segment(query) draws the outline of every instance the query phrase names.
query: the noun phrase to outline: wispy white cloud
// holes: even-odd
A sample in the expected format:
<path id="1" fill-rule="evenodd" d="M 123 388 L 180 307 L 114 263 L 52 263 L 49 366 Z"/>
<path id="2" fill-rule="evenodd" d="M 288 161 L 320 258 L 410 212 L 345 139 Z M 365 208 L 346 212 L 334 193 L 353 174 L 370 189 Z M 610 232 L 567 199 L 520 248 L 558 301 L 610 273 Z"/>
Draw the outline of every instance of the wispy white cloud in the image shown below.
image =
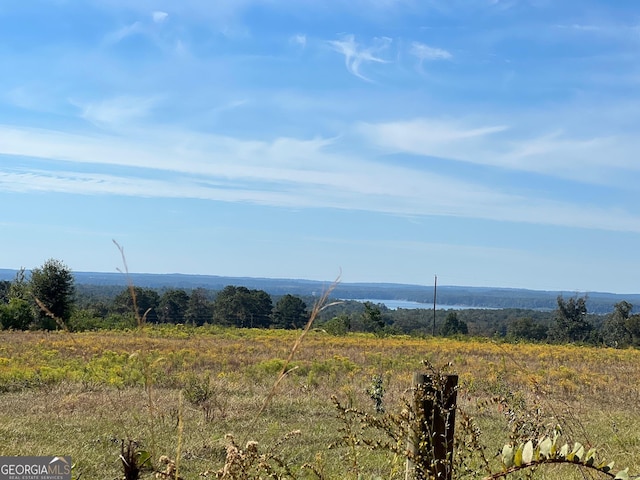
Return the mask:
<path id="1" fill-rule="evenodd" d="M 170 15 L 166 12 L 162 11 L 154 11 L 152 14 L 152 18 L 155 23 L 157 24 L 161 24 L 165 22 L 169 16 Z"/>
<path id="2" fill-rule="evenodd" d="M 412 42 L 410 50 L 410 53 L 415 56 L 419 60 L 421 64 L 426 60 L 447 60 L 452 58 L 452 54 L 446 50 L 434 47 L 432 47 L 420 42 Z"/>
<path id="3" fill-rule="evenodd" d="M 81 117 L 90 122 L 103 127 L 125 127 L 132 121 L 140 119 L 148 115 L 157 102 L 157 98 L 145 98 L 129 96 L 121 96 L 117 97 L 91 102 L 85 104 L 78 102 L 74 102 L 77 106 L 81 108 Z"/>
<path id="4" fill-rule="evenodd" d="M 128 38 L 137 36 L 141 36 L 151 41 L 158 46 L 162 47 L 163 43 L 163 39 L 167 37 L 166 32 L 167 30 L 165 26 L 169 18 L 169 13 L 159 10 L 155 10 L 150 13 L 147 12 L 141 19 L 110 32 L 104 36 L 102 41 L 103 45 L 110 46 L 115 45 Z"/>
<path id="5" fill-rule="evenodd" d="M 577 24 L 571 24 L 569 25 L 557 25 L 557 28 L 576 31 L 579 32 L 600 32 L 604 31 L 604 27 L 595 25 Z"/>
<path id="6" fill-rule="evenodd" d="M 371 143 L 393 151 L 407 153 L 465 161 L 482 162 L 484 157 L 479 158 L 471 156 L 473 152 L 481 153 L 490 148 L 488 137 L 505 131 L 509 128 L 504 125 L 475 126 L 471 127 L 448 121 L 424 118 L 419 118 L 405 121 L 386 122 L 374 124 L 364 123 L 359 126 L 358 130 Z"/>
<path id="7" fill-rule="evenodd" d="M 451 122 L 420 118 L 415 120 L 377 124 L 378 131 L 386 136 L 380 140 L 388 139 L 399 146 L 406 144 L 416 147 L 420 144 L 429 149 L 431 145 L 440 144 L 449 144 L 461 140 L 482 137 L 507 130 L 509 127 L 505 125 L 495 125 L 476 127 L 469 127 Z M 364 124 L 365 130 L 370 127 Z"/>
<path id="8" fill-rule="evenodd" d="M 464 123 L 423 118 L 361 125 L 358 130 L 371 142 L 387 150 L 452 160 L 519 171 L 533 172 L 576 181 L 604 185 L 616 182 L 621 170 L 640 171 L 640 166 L 631 153 L 640 149 L 640 142 L 632 136 L 599 134 L 582 136 L 574 135 L 558 130 L 547 133 L 531 133 L 527 136 L 517 132 L 515 126 L 495 125 L 469 126 Z"/>
<path id="9" fill-rule="evenodd" d="M 491 8 L 501 11 L 509 10 L 516 6 L 520 3 L 522 3 L 521 0 L 486 0 L 486 2 L 489 6 Z"/>
<path id="10" fill-rule="evenodd" d="M 0 189 L 19 192 L 50 191 L 93 195 L 98 194 L 178 198 L 194 198 L 232 202 L 244 202 L 285 207 L 318 207 L 383 212 L 402 215 L 435 215 L 480 218 L 504 221 L 640 232 L 640 218 L 621 210 L 594 207 L 513 194 L 498 189 L 421 169 L 368 161 L 352 154 L 340 153 L 339 144 L 330 139 L 301 140 L 293 138 L 278 138 L 269 142 L 239 140 L 235 138 L 174 131 L 138 132 L 134 137 L 70 135 L 52 131 L 0 127 L 0 155 L 22 156 L 19 169 L 6 163 L 0 166 Z M 487 136 L 500 127 L 448 133 L 452 143 Z M 122 174 L 86 173 L 91 165 L 97 167 L 119 166 Z M 75 163 L 85 164 L 80 173 L 69 168 Z M 42 167 L 50 163 L 51 169 Z M 134 176 L 130 168 L 137 169 Z"/>
<path id="11" fill-rule="evenodd" d="M 191 21 L 203 22 L 218 27 L 226 24 L 237 23 L 242 20 L 242 15 L 254 6 L 262 7 L 267 6 L 277 12 L 290 11 L 313 12 L 331 10 L 339 15 L 345 13 L 363 15 L 382 15 L 391 12 L 397 12 L 404 8 L 414 8 L 417 2 L 413 0 L 354 0 L 347 2 L 340 0 L 327 0 L 320 2 L 313 0 L 298 0 L 294 2 L 275 2 L 271 0 L 217 0 L 213 2 L 209 0 L 183 0 L 179 2 L 172 0 L 140 0 L 136 1 L 122 0 L 90 0 L 94 3 L 106 8 L 117 11 L 131 11 L 143 14 L 152 9 L 160 9 L 171 12 Z M 437 2 L 428 2 L 427 8 L 432 9 Z"/>
<path id="12" fill-rule="evenodd" d="M 0 101 L 3 100 L 12 106 L 22 109 L 40 112 L 51 112 L 56 110 L 64 100 L 58 97 L 49 90 L 51 87 L 44 82 L 36 82 L 30 81 L 30 82 L 11 88 L 0 94 Z M 54 92 L 57 92 L 54 86 Z"/>
<path id="13" fill-rule="evenodd" d="M 360 69 L 363 64 L 370 63 L 388 63 L 388 61 L 376 55 L 376 54 L 386 49 L 392 42 L 391 38 L 385 37 L 374 39 L 373 45 L 368 47 L 363 47 L 356 42 L 354 35 L 345 35 L 342 40 L 329 41 L 328 43 L 335 51 L 344 55 L 346 68 L 352 74 L 366 81 L 372 81 L 361 73 Z"/>
<path id="14" fill-rule="evenodd" d="M 124 39 L 135 35 L 143 33 L 144 29 L 143 25 L 139 20 L 128 25 L 122 27 L 114 31 L 107 34 L 103 39 L 103 43 L 107 45 L 111 45 L 116 44 L 120 42 Z"/>
<path id="15" fill-rule="evenodd" d="M 291 44 L 292 44 L 305 48 L 307 44 L 307 38 L 305 34 L 297 34 L 292 36 L 291 36 L 289 40 Z"/>
<path id="16" fill-rule="evenodd" d="M 640 40 L 640 23 L 582 23 L 560 24 L 554 25 L 557 30 L 579 34 L 586 34 L 631 39 L 635 41 Z"/>

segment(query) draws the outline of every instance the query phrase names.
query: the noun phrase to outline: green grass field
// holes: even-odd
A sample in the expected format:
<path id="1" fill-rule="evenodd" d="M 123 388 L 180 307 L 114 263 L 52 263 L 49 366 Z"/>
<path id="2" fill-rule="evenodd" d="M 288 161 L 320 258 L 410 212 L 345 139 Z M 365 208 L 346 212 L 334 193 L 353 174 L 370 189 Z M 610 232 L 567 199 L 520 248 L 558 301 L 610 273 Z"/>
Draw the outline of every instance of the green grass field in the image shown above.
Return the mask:
<path id="1" fill-rule="evenodd" d="M 313 330 L 304 339 L 285 377 L 260 413 L 300 332 L 271 330 L 171 327 L 146 328 L 140 331 L 82 333 L 0 332 L 0 453 L 4 455 L 72 455 L 76 474 L 83 479 L 121 479 L 120 441 L 132 439 L 157 459 L 162 455 L 179 460 L 179 472 L 184 479 L 211 477 L 224 466 L 228 433 L 243 447 L 248 440 L 257 441 L 261 452 L 272 452 L 284 460 L 302 478 L 315 478 L 311 471 L 298 469 L 307 462 L 331 478 L 404 478 L 404 459 L 385 452 L 373 452 L 363 448 L 327 447 L 341 437 L 344 426 L 330 397 L 375 415 L 374 403 L 367 393 L 375 374 L 382 377 L 385 390 L 383 403 L 388 413 L 401 412 L 404 398 L 410 398 L 412 373 L 423 370 L 423 359 L 438 367 L 451 362 L 450 372 L 460 375 L 459 407 L 474 419 L 481 433 L 480 439 L 495 470 L 501 469 L 497 452 L 514 436 L 561 426 L 564 438 L 598 448 L 601 457 L 640 474 L 640 351 L 584 347 L 497 343 L 486 340 L 421 339 L 405 337 L 380 338 L 359 333 L 338 338 Z M 534 478 L 599 478 L 574 468 L 549 466 L 539 469 Z M 512 432 L 514 425 L 521 426 L 521 432 Z"/>

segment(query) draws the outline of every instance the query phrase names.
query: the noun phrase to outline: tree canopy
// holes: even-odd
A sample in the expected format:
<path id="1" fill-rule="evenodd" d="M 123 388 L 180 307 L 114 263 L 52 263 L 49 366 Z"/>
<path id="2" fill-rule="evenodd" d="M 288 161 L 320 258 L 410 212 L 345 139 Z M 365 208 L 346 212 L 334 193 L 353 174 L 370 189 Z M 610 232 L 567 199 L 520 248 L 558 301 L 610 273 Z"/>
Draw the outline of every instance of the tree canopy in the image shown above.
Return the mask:
<path id="1" fill-rule="evenodd" d="M 74 278 L 70 268 L 60 261 L 55 259 L 49 259 L 41 266 L 32 270 L 29 282 L 31 293 L 37 305 L 36 314 L 36 320 L 40 328 L 52 330 L 58 326 L 57 321 L 67 322 L 71 316 L 74 305 L 74 300 L 73 296 L 75 291 Z"/>
<path id="2" fill-rule="evenodd" d="M 302 328 L 307 322 L 309 318 L 309 314 L 306 303 L 298 297 L 288 294 L 278 300 L 273 311 L 273 325 L 277 328 L 286 328 L 295 329 Z"/>
<path id="3" fill-rule="evenodd" d="M 170 289 L 163 293 L 159 301 L 158 308 L 158 317 L 160 322 L 165 323 L 185 323 L 185 317 L 189 304 L 189 295 L 183 289 Z"/>
<path id="4" fill-rule="evenodd" d="M 536 321 L 529 317 L 512 320 L 507 327 L 507 337 L 511 339 L 532 340 L 537 341 L 541 341 L 547 338 L 548 326 Z"/>
<path id="5" fill-rule="evenodd" d="M 555 316 L 555 322 L 549 331 L 549 336 L 553 341 L 562 342 L 585 342 L 588 338 L 594 327 L 587 319 L 586 297 L 573 297 L 565 301 L 562 296 L 558 296 L 557 301 L 557 308 Z"/>
<path id="6" fill-rule="evenodd" d="M 208 298 L 206 289 L 201 288 L 197 288 L 192 291 L 187 305 L 187 309 L 185 313 L 185 322 L 199 326 L 212 321 L 212 305 Z"/>
<path id="7" fill-rule="evenodd" d="M 468 334 L 468 328 L 467 323 L 459 319 L 457 313 L 454 311 L 452 311 L 447 314 L 445 321 L 441 327 L 440 332 L 442 336 L 451 336 L 459 334 L 463 334 L 464 335 Z"/>
<path id="8" fill-rule="evenodd" d="M 11 285 L 11 282 L 6 280 L 2 280 L 1 282 L 0 280 L 0 304 L 8 302 L 10 298 L 9 294 Z"/>
<path id="9" fill-rule="evenodd" d="M 160 300 L 160 296 L 157 291 L 149 288 L 135 287 L 131 288 L 125 287 L 115 298 L 113 302 L 115 312 L 122 315 L 134 315 L 138 318 L 151 323 L 158 323 L 158 308 Z M 134 306 L 134 295 L 137 308 L 137 312 Z"/>
<path id="10" fill-rule="evenodd" d="M 270 323 L 272 308 L 272 300 L 268 293 L 262 290 L 251 290 L 242 286 L 226 286 L 217 296 L 213 304 L 213 313 L 212 318 L 214 323 L 233 326 L 254 328 L 255 327 L 268 327 Z"/>
<path id="11" fill-rule="evenodd" d="M 630 346 L 640 346 L 640 314 L 632 314 L 633 305 L 626 301 L 622 301 L 614 305 L 614 310 L 608 317 L 604 323 L 602 331 L 603 341 L 605 345 L 618 348 L 622 348 Z"/>

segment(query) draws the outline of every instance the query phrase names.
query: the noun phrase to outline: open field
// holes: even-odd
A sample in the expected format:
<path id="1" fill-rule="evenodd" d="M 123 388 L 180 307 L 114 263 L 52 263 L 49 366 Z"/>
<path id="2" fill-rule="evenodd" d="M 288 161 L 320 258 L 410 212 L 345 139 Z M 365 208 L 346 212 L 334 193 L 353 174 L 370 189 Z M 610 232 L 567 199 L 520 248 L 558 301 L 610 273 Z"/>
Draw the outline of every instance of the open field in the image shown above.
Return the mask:
<path id="1" fill-rule="evenodd" d="M 421 339 L 405 337 L 379 338 L 364 334 L 334 337 L 318 330 L 309 333 L 296 353 L 290 373 L 283 379 L 263 413 L 257 416 L 300 332 L 294 331 L 173 327 L 146 328 L 142 331 L 85 333 L 0 332 L 0 453 L 4 455 L 71 455 L 81 479 L 114 479 L 122 477 L 119 458 L 121 439 L 133 439 L 155 454 L 175 458 L 179 448 L 179 471 L 184 478 L 202 478 L 197 475 L 223 467 L 227 434 L 231 433 L 241 445 L 255 439 L 263 449 L 271 448 L 295 467 L 309 461 L 322 469 L 328 478 L 356 478 L 359 471 L 364 477 L 403 478 L 403 460 L 392 455 L 358 450 L 357 459 L 349 448 L 326 448 L 340 437 L 342 426 L 330 396 L 374 414 L 373 402 L 366 392 L 375 374 L 384 378 L 384 404 L 388 412 L 399 411 L 410 386 L 413 372 L 422 370 L 422 359 L 436 366 L 452 363 L 451 371 L 460 375 L 459 406 L 476 420 L 492 462 L 500 469 L 495 454 L 509 440 L 508 405 L 532 429 L 562 425 L 564 437 L 597 447 L 602 456 L 635 473 L 640 471 L 640 351 L 604 349 L 586 347 L 496 343 L 486 340 Z M 566 469 L 546 467 L 535 478 L 585 478 Z M 210 386 L 207 402 L 193 402 L 201 386 Z M 277 446 L 277 441 L 296 429 L 301 433 Z M 504 403 L 486 401 L 495 397 L 507 399 Z"/>

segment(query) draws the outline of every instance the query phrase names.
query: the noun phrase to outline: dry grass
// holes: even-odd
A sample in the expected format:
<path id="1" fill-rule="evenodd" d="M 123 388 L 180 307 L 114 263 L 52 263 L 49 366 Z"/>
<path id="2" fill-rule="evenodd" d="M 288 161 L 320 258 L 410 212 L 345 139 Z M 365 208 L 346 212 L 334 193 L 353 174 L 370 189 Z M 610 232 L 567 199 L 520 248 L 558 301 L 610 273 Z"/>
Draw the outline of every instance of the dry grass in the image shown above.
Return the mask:
<path id="1" fill-rule="evenodd" d="M 263 445 L 271 445 L 291 431 L 299 429 L 302 434 L 292 442 L 284 443 L 280 454 L 297 466 L 309 461 L 322 467 L 329 478 L 345 478 L 345 451 L 325 449 L 337 437 L 339 425 L 330 397 L 334 394 L 373 412 L 374 406 L 366 391 L 374 375 L 382 375 L 385 385 L 384 401 L 388 411 L 398 408 L 411 383 L 411 377 L 425 359 L 438 366 L 451 361 L 461 380 L 460 405 L 477 419 L 492 452 L 509 439 L 509 425 L 495 402 L 478 409 L 478 402 L 500 395 L 523 407 L 534 403 L 544 409 L 543 421 L 565 423 L 565 434 L 583 442 L 598 446 L 605 457 L 631 467 L 632 472 L 640 471 L 640 412 L 637 403 L 640 387 L 640 351 L 561 346 L 500 344 L 487 341 L 461 341 L 449 339 L 379 338 L 365 334 L 334 338 L 321 331 L 310 331 L 288 366 L 286 361 L 301 332 L 178 327 L 146 328 L 137 331 L 68 334 L 36 332 L 0 332 L 0 404 L 0 451 L 7 455 L 71 454 L 83 479 L 119 477 L 120 439 L 132 438 L 149 449 L 152 436 L 155 452 L 174 458 L 181 428 L 180 474 L 185 478 L 197 478 L 199 473 L 219 469 L 224 462 L 226 433 L 241 439 L 247 436 Z M 180 407 L 180 391 L 193 376 L 209 375 L 216 402 L 209 421 L 200 409 L 186 402 Z M 398 459 L 365 452 L 360 460 L 367 477 L 399 478 Z M 291 369 L 268 404 L 264 404 L 283 368 Z M 153 385 L 151 396 L 144 388 Z"/>

